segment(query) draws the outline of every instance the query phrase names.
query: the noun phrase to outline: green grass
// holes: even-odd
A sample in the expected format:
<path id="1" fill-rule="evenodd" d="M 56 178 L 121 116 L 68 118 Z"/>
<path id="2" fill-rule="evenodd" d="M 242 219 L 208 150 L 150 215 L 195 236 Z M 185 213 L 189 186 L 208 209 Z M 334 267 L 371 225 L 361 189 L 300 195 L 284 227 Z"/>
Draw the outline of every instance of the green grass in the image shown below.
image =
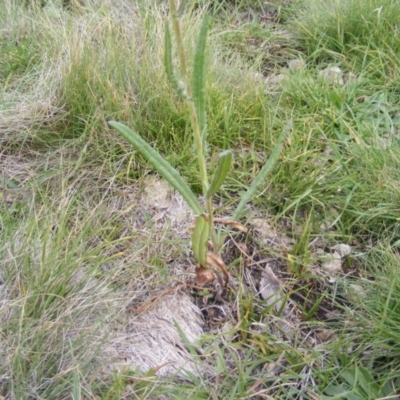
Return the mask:
<path id="1" fill-rule="evenodd" d="M 245 223 L 255 214 L 277 232 L 275 239 L 233 237 L 253 258 L 247 261 L 237 249 L 227 252 L 233 287 L 228 293 L 234 324 L 217 324 L 200 338 L 201 355 L 195 356 L 197 366 L 210 368 L 187 379 L 173 374 L 167 378 L 142 369 L 120 350 L 134 342 L 128 327 L 134 327 L 138 317 L 127 316 L 127 307 L 134 307 L 193 274 L 189 240 L 190 218 L 173 215 L 155 206 L 160 189 L 143 196 L 153 170 L 131 146 L 107 127 L 107 119 L 119 120 L 134 128 L 176 167 L 197 193 L 201 191 L 188 118 L 183 102 L 170 87 L 163 69 L 165 3 L 157 1 L 87 2 L 64 9 L 58 1 L 44 7 L 25 7 L 19 2 L 8 0 L 0 4 L 0 266 L 0 395 L 6 398 L 77 399 L 163 398 L 224 399 L 258 398 L 353 399 L 397 398 L 400 390 L 399 356 L 400 284 L 398 276 L 400 127 L 398 88 L 399 74 L 398 1 L 338 0 L 329 5 L 319 0 L 277 1 L 268 7 L 262 2 L 198 2 L 183 15 L 183 30 L 189 54 L 193 54 L 196 39 L 206 7 L 212 19 L 207 48 L 207 102 L 211 171 L 218 153 L 229 146 L 234 152 L 234 164 L 216 202 L 219 214 L 229 213 L 265 163 L 288 119 L 294 124 L 277 165 L 253 201 Z M 282 327 L 283 315 L 257 295 L 247 272 L 267 259 L 285 287 L 285 301 L 294 317 L 290 335 Z M 343 273 L 332 278 L 321 270 L 323 257 L 337 243 L 351 244 L 353 252 L 343 260 Z M 266 22 L 260 17 L 270 8 L 279 12 L 280 22 Z M 340 68 L 338 79 L 325 78 L 331 67 Z M 294 69 L 289 62 L 300 57 L 305 65 Z M 194 300 L 200 301 L 195 289 L 186 288 Z M 270 78 L 282 74 L 278 84 Z"/>

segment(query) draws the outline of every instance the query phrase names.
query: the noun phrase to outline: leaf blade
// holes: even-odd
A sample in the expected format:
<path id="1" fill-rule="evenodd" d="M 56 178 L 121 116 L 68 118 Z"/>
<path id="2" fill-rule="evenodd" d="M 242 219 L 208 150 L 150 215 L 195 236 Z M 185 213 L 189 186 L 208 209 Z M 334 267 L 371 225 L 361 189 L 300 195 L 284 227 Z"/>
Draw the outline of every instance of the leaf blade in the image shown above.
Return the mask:
<path id="1" fill-rule="evenodd" d="M 227 150 L 220 153 L 219 156 L 217 168 L 214 174 L 213 179 L 205 197 L 209 198 L 213 197 L 222 185 L 230 168 L 232 161 L 232 154 L 231 150 Z"/>
<path id="2" fill-rule="evenodd" d="M 202 24 L 197 41 L 194 59 L 192 78 L 192 92 L 193 100 L 199 125 L 202 139 L 203 148 L 205 148 L 207 132 L 206 96 L 205 91 L 206 80 L 205 65 L 205 54 L 208 29 L 208 19 L 205 17 Z"/>
<path id="3" fill-rule="evenodd" d="M 173 89 L 180 95 L 184 98 L 188 97 L 184 94 L 184 89 L 179 83 L 175 76 L 172 58 L 172 46 L 171 35 L 169 27 L 168 22 L 165 23 L 164 47 L 164 66 L 165 72 L 170 83 Z"/>
<path id="4" fill-rule="evenodd" d="M 112 128 L 116 129 L 121 135 L 133 145 L 142 156 L 146 158 L 158 173 L 165 179 L 180 193 L 187 203 L 197 215 L 203 214 L 203 210 L 194 194 L 176 169 L 172 167 L 170 163 L 166 160 L 139 135 L 131 129 L 122 123 L 115 121 L 108 121 L 108 125 Z"/>
<path id="5" fill-rule="evenodd" d="M 210 231 L 210 225 L 205 214 L 202 214 L 197 217 L 194 229 L 191 236 L 192 242 L 192 250 L 198 263 L 202 266 L 206 266 L 207 252 L 207 242 L 209 237 Z"/>
<path id="6" fill-rule="evenodd" d="M 259 185 L 263 182 L 278 160 L 280 154 L 282 150 L 284 141 L 292 125 L 292 121 L 289 121 L 285 126 L 281 133 L 275 146 L 268 160 L 256 177 L 246 192 L 242 197 L 233 215 L 233 219 L 237 220 L 240 216 L 246 204 L 251 201 L 254 196 Z"/>

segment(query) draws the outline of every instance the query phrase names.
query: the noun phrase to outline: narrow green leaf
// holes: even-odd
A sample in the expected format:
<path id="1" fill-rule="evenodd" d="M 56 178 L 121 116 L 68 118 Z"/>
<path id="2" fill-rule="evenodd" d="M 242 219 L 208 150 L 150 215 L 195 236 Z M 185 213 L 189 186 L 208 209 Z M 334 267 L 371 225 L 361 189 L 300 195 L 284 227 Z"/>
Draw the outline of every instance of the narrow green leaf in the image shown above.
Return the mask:
<path id="1" fill-rule="evenodd" d="M 325 394 L 329 396 L 324 396 L 323 395 L 322 400 L 340 400 L 347 399 L 347 394 L 351 393 L 348 386 L 344 384 L 339 384 L 341 385 L 333 385 L 326 388 L 324 392 Z"/>
<path id="2" fill-rule="evenodd" d="M 0 175 L 0 185 L 8 186 L 9 188 L 16 189 L 20 189 L 20 187 L 12 181 Z"/>
<path id="3" fill-rule="evenodd" d="M 340 377 L 346 381 L 348 385 L 349 385 L 353 388 L 355 388 L 357 384 L 357 373 L 356 368 L 345 368 L 347 369 L 343 369 L 340 373 Z"/>
<path id="4" fill-rule="evenodd" d="M 108 125 L 122 134 L 137 150 L 142 156 L 146 158 L 162 177 L 168 181 L 183 197 L 187 203 L 197 215 L 203 214 L 203 210 L 194 194 L 176 169 L 174 168 L 138 134 L 123 124 L 115 121 L 109 121 Z"/>
<path id="5" fill-rule="evenodd" d="M 209 198 L 215 195 L 215 194 L 219 189 L 222 185 L 230 168 L 232 160 L 232 154 L 231 150 L 227 150 L 220 153 L 219 156 L 217 168 L 214 174 L 213 179 L 207 193 L 206 197 Z"/>
<path id="6" fill-rule="evenodd" d="M 183 343 L 192 356 L 196 359 L 195 360 L 199 359 L 198 357 L 199 353 L 196 349 L 196 347 L 190 341 L 180 326 L 174 318 L 174 325 L 177 330 L 179 335 L 181 338 L 183 342 Z"/>
<path id="7" fill-rule="evenodd" d="M 172 45 L 171 36 L 169 28 L 168 21 L 166 21 L 165 26 L 165 42 L 164 46 L 165 50 L 164 55 L 164 66 L 167 77 L 172 87 L 176 90 L 178 94 L 184 97 L 183 89 L 180 85 L 174 74 L 174 70 L 172 58 Z"/>
<path id="8" fill-rule="evenodd" d="M 193 229 L 191 240 L 192 238 L 192 248 L 194 255 L 196 259 L 202 266 L 206 265 L 207 247 L 207 242 L 209 238 L 210 230 L 210 225 L 205 214 L 202 214 L 197 217 L 194 230 Z"/>
<path id="9" fill-rule="evenodd" d="M 205 54 L 208 26 L 208 20 L 206 16 L 203 21 L 197 41 L 196 49 L 194 58 L 194 62 L 192 80 L 193 99 L 197 116 L 201 134 L 202 136 L 202 140 L 203 148 L 205 148 L 207 128 L 206 101 L 206 95 L 205 90 L 206 84 L 205 61 Z"/>
<path id="10" fill-rule="evenodd" d="M 234 213 L 233 218 L 235 220 L 239 219 L 244 208 L 247 203 L 255 196 L 257 189 L 265 179 L 276 163 L 282 150 L 284 141 L 292 125 L 292 121 L 289 121 L 284 128 L 278 139 L 278 140 L 268 160 L 255 178 L 251 185 L 246 192 L 242 197 Z"/>
<path id="11" fill-rule="evenodd" d="M 377 398 L 378 398 L 379 393 L 380 389 L 378 384 L 375 381 L 375 380 L 370 371 L 365 368 L 361 366 L 357 366 L 359 374 L 358 375 L 358 382 L 360 387 L 362 388 L 366 395 L 370 394 Z"/>

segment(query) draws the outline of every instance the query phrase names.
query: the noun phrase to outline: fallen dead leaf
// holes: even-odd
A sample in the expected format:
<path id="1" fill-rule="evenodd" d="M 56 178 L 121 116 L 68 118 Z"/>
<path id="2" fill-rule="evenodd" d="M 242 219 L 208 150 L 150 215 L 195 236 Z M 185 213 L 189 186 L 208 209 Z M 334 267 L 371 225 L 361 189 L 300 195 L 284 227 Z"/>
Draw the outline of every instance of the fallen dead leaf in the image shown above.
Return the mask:
<path id="1" fill-rule="evenodd" d="M 195 269 L 195 275 L 196 273 L 195 281 L 197 285 L 202 286 L 207 284 L 213 282 L 215 277 L 213 272 L 211 269 L 202 267 L 201 265 L 197 265 Z"/>
<path id="2" fill-rule="evenodd" d="M 217 223 L 230 226 L 231 227 L 234 229 L 236 229 L 245 233 L 249 232 L 248 231 L 247 227 L 240 223 L 236 221 L 232 220 L 228 220 L 221 218 L 214 218 L 214 222 Z"/>
<path id="3" fill-rule="evenodd" d="M 228 283 L 229 279 L 229 275 L 225 264 L 223 261 L 216 253 L 212 252 L 208 252 L 207 255 L 207 261 L 206 259 L 207 264 L 213 267 L 217 270 L 217 274 L 220 270 L 223 273 L 224 277 L 223 288 L 225 288 Z"/>
<path id="4" fill-rule="evenodd" d="M 329 329 L 321 329 L 320 331 L 316 333 L 316 336 L 318 340 L 322 342 L 326 342 L 329 338 L 331 338 L 334 333 L 335 332 Z"/>
<path id="5" fill-rule="evenodd" d="M 263 276 L 260 281 L 260 287 L 259 292 L 262 299 L 266 300 L 267 306 L 274 306 L 276 311 L 281 311 L 283 303 L 282 301 L 284 296 L 282 286 L 280 281 L 275 276 L 272 271 L 273 270 L 268 269 L 263 271 Z"/>
<path id="6" fill-rule="evenodd" d="M 325 313 L 325 318 L 328 320 L 332 320 L 338 319 L 340 318 L 342 314 L 341 311 L 337 310 L 333 310 Z"/>

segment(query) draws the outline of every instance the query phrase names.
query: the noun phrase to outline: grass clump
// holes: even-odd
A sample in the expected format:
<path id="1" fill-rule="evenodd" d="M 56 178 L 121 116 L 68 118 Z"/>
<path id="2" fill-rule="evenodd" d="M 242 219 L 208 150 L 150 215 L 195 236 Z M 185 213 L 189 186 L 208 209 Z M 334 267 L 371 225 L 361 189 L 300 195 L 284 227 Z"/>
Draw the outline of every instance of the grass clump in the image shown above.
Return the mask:
<path id="1" fill-rule="evenodd" d="M 319 0 L 313 0 L 300 3 L 299 9 L 295 13 L 295 27 L 306 41 L 310 53 L 318 52 L 326 57 L 337 53 L 350 56 L 354 53 L 362 57 L 361 48 L 365 55 L 369 52 L 373 54 L 380 49 L 384 53 L 391 49 L 398 50 L 398 42 L 391 33 L 396 29 L 399 6 L 397 2 L 390 0 L 381 2 L 373 0 L 364 1 L 358 0 L 345 1 L 339 0 L 332 2 L 323 9 Z"/>
<path id="2" fill-rule="evenodd" d="M 274 178 L 280 189 L 275 202 L 272 198 L 273 206 L 286 212 L 300 205 L 316 207 L 323 212 L 331 213 L 338 209 L 343 217 L 335 221 L 345 227 L 348 235 L 357 230 L 361 234 L 372 234 L 379 235 L 397 228 L 396 212 L 397 208 L 397 173 L 393 170 L 389 173 L 390 165 L 396 165 L 398 158 L 397 134 L 398 128 L 394 108 L 397 101 L 394 97 L 376 93 L 364 98 L 362 94 L 367 89 L 361 84 L 332 85 L 312 71 L 300 75 L 288 77 L 286 82 L 283 102 L 284 106 L 297 107 L 295 114 L 302 127 L 299 131 L 293 144 L 283 174 Z M 294 178 L 290 182 L 285 178 L 288 173 Z M 377 191 L 377 187 L 386 189 Z"/>
<path id="3" fill-rule="evenodd" d="M 87 240 L 83 240 L 90 232 L 93 226 L 92 217 L 82 218 L 82 224 L 72 224 L 71 218 L 76 218 L 74 201 L 64 200 L 57 209 L 53 203 L 48 209 L 38 209 L 32 202 L 24 214 L 10 214 L 9 210 L 2 208 L 1 224 L 2 228 L 1 239 L 1 276 L 2 302 L 0 313 L 2 321 L 1 332 L 1 350 L 5 356 L 1 364 L 0 371 L 1 380 L 0 394 L 17 398 L 36 397 L 52 397 L 59 398 L 66 395 L 74 384 L 74 379 L 82 373 L 80 369 L 93 368 L 98 356 L 96 348 L 102 343 L 100 338 L 96 345 L 92 339 L 101 332 L 107 306 L 103 300 L 107 295 L 108 289 L 93 278 L 93 270 L 99 261 L 100 247 L 87 248 Z M 93 292 L 95 287 L 97 294 Z"/>
<path id="4" fill-rule="evenodd" d="M 334 60 L 338 62 L 342 62 L 351 69 L 367 70 L 378 78 L 384 79 L 386 75 L 392 75 L 393 69 L 398 67 L 395 55 L 399 52 L 399 44 L 396 38 L 398 27 L 397 21 L 400 12 L 399 5 L 396 1 L 388 0 L 383 2 L 374 0 L 368 1 L 355 0 L 347 1 L 336 0 L 327 4 L 318 0 L 313 0 L 300 3 L 299 9 L 294 11 L 294 26 L 306 44 L 308 53 L 320 60 Z"/>

